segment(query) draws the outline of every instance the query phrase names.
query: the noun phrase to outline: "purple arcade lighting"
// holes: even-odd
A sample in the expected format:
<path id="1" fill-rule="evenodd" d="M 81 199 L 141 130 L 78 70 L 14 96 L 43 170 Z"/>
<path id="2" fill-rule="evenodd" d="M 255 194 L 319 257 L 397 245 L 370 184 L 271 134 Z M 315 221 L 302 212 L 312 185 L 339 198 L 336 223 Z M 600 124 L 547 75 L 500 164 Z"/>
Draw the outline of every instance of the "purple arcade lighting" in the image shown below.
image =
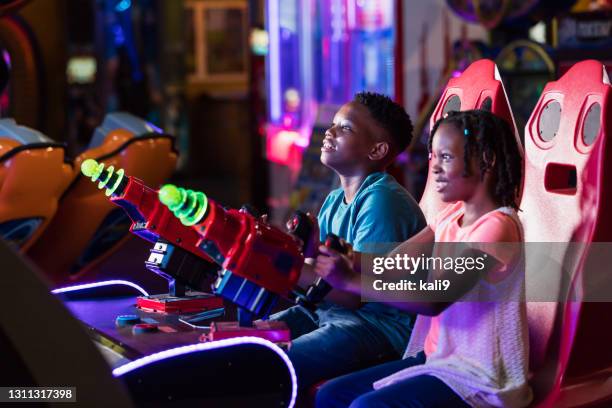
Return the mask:
<path id="1" fill-rule="evenodd" d="M 243 344 L 257 344 L 262 345 L 270 349 L 279 355 L 286 364 L 290 374 L 292 383 L 292 388 L 290 401 L 288 407 L 293 408 L 297 395 L 297 379 L 293 365 L 283 350 L 275 344 L 262 338 L 245 336 L 235 338 L 196 344 L 170 349 L 138 359 L 114 369 L 112 373 L 114 377 L 119 377 L 127 373 L 153 363 L 178 356 L 201 351 L 218 349 Z"/>
<path id="2" fill-rule="evenodd" d="M 280 67 L 279 32 L 280 28 L 279 5 L 278 0 L 270 0 L 268 4 L 268 17 L 269 47 L 269 64 L 268 68 L 270 71 L 269 79 L 270 93 L 270 114 L 273 122 L 277 122 L 280 118 L 281 114 L 281 105 L 280 94 L 281 90 L 280 81 Z"/>
<path id="3" fill-rule="evenodd" d="M 148 292 L 146 292 L 143 288 L 136 284 L 125 280 L 107 280 L 109 281 L 104 281 L 85 284 L 76 285 L 62 288 L 55 289 L 50 292 L 53 294 L 58 294 L 77 291 L 100 287 L 116 285 L 120 285 L 129 286 L 137 290 L 144 296 L 149 296 Z"/>

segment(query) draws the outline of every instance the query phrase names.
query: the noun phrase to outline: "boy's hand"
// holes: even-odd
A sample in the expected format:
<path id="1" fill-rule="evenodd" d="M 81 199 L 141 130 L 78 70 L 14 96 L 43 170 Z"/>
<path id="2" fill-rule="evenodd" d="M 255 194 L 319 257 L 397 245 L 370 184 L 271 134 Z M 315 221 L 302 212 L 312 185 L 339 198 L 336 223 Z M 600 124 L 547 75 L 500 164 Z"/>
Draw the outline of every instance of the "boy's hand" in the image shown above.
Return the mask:
<path id="1" fill-rule="evenodd" d="M 320 245 L 320 232 L 317 218 L 309 212 L 306 214 L 310 220 L 312 224 L 312 229 L 310 238 L 308 244 L 303 248 L 304 258 L 315 258 L 318 254 L 318 249 Z"/>
<path id="2" fill-rule="evenodd" d="M 354 275 L 352 249 L 349 244 L 343 241 L 343 246 L 349 246 L 348 254 L 343 254 L 324 245 L 318 246 L 319 254 L 316 259 L 314 271 L 333 287 L 339 289 L 346 289 L 349 281 Z"/>
<path id="3" fill-rule="evenodd" d="M 295 225 L 291 225 L 294 220 L 293 218 L 289 219 L 286 224 L 287 230 L 291 233 L 295 240 L 299 244 L 302 249 L 303 254 L 305 258 L 314 258 L 318 253 L 318 247 L 320 244 L 319 236 L 320 232 L 319 229 L 318 222 L 315 216 L 308 212 L 306 215 L 310 224 L 310 232 L 306 240 L 306 246 L 303 240 L 294 235 Z"/>

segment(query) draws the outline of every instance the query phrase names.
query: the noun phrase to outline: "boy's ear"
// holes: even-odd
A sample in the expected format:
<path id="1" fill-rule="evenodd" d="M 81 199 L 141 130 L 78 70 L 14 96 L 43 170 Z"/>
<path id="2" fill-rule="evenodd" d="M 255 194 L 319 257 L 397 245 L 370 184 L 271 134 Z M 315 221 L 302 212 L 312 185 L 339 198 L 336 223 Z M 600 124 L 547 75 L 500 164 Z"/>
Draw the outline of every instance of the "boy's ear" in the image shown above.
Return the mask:
<path id="1" fill-rule="evenodd" d="M 385 141 L 380 141 L 382 142 L 376 142 L 373 147 L 372 147 L 368 156 L 371 160 L 375 161 L 382 160 L 386 156 L 388 155 L 390 151 L 390 147 L 389 143 Z"/>

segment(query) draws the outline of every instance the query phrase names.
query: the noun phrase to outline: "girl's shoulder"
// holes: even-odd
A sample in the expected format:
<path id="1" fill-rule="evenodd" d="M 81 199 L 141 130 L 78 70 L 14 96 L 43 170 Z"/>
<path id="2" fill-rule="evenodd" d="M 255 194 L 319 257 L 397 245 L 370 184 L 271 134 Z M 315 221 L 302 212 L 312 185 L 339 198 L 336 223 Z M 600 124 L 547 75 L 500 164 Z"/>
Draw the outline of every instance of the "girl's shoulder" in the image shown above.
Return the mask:
<path id="1" fill-rule="evenodd" d="M 436 231 L 437 228 L 445 225 L 453 219 L 460 216 L 463 211 L 463 203 L 460 201 L 453 203 L 449 204 L 440 211 L 429 225 L 432 230 Z"/>
<path id="2" fill-rule="evenodd" d="M 522 227 L 515 211 L 508 207 L 501 207 L 484 215 L 475 222 L 472 226 L 470 236 L 470 241 L 477 242 L 518 242 L 522 241 Z"/>

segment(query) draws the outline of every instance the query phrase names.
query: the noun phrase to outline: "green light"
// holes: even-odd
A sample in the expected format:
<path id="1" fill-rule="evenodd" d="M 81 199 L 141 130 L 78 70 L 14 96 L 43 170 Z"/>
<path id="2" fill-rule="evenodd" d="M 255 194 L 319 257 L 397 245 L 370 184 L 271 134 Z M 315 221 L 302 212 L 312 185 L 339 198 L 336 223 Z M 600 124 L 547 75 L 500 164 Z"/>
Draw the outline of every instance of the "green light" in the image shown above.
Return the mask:
<path id="1" fill-rule="evenodd" d="M 204 193 L 185 189 L 177 187 L 171 184 L 166 184 L 159 190 L 158 195 L 160 201 L 170 209 L 176 217 L 180 219 L 182 224 L 186 226 L 194 225 L 201 222 L 206 212 L 208 205 L 208 199 Z"/>
<path id="2" fill-rule="evenodd" d="M 91 159 L 86 159 L 81 165 L 81 171 L 84 175 L 91 178 L 96 171 L 98 167 L 98 163 L 95 160 Z"/>
<path id="3" fill-rule="evenodd" d="M 172 210 L 181 204 L 183 199 L 180 189 L 172 184 L 166 184 L 158 191 L 158 196 L 161 202 Z"/>
<path id="4" fill-rule="evenodd" d="M 104 168 L 104 164 L 96 161 L 92 159 L 87 159 L 82 163 L 81 168 L 82 173 L 87 177 L 91 178 L 92 182 L 96 182 L 102 173 Z"/>
<path id="5" fill-rule="evenodd" d="M 117 179 L 113 186 L 107 189 L 106 193 L 104 194 L 108 197 L 111 196 L 117 189 L 119 186 L 124 176 L 124 171 L 123 169 L 119 169 L 116 174 L 117 175 Z"/>
<path id="6" fill-rule="evenodd" d="M 109 166 L 105 171 L 105 167 L 103 163 L 99 163 L 95 160 L 91 159 L 86 159 L 81 165 L 81 171 L 83 175 L 90 178 L 94 182 L 98 182 L 98 188 L 101 189 L 106 188 L 105 195 L 110 196 L 117 191 L 124 176 L 124 170 L 120 169 L 115 172 L 114 166 Z M 112 187 L 108 185 L 112 183 Z"/>
<path id="7" fill-rule="evenodd" d="M 98 188 L 101 189 L 105 188 L 112 176 L 114 171 L 114 167 L 112 165 L 108 167 L 106 173 L 106 178 L 105 176 L 104 180 L 100 180 L 99 185 L 98 183 Z"/>

